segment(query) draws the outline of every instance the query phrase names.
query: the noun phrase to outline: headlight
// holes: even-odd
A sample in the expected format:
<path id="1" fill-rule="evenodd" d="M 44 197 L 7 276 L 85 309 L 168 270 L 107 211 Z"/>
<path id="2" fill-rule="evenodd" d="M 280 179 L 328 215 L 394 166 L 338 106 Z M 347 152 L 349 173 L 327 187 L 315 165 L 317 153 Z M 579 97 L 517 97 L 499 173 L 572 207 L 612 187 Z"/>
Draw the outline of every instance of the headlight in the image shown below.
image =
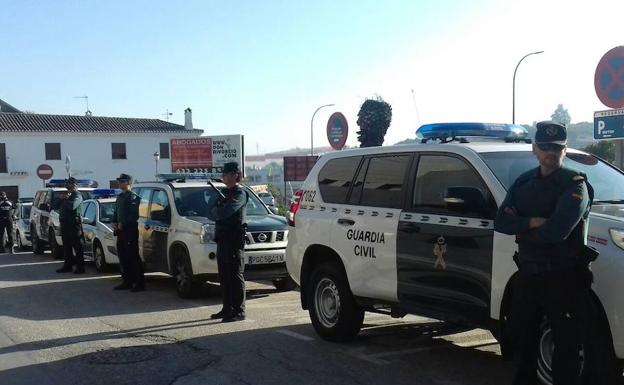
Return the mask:
<path id="1" fill-rule="evenodd" d="M 619 248 L 624 249 L 624 230 L 620 229 L 610 229 L 610 233 L 612 241 L 616 244 Z"/>
<path id="2" fill-rule="evenodd" d="M 214 240 L 215 230 L 215 225 L 213 224 L 204 224 L 200 232 L 200 243 L 208 243 Z"/>

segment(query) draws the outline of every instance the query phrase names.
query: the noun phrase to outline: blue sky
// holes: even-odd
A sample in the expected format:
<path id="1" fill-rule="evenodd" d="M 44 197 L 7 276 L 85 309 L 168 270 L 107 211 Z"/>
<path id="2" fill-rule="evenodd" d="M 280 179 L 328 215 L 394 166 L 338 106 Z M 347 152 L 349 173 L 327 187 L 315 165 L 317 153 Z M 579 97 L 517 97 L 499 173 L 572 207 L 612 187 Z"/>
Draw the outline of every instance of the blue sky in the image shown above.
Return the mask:
<path id="1" fill-rule="evenodd" d="M 266 1 L 191 1 L 176 3 L 169 1 L 63 1 L 45 2 L 0 0 L 0 74 L 0 98 L 19 108 L 39 113 L 83 114 L 84 101 L 72 97 L 87 94 L 94 115 L 161 118 L 167 108 L 174 113 L 171 120 L 182 124 L 184 108 L 192 107 L 194 124 L 209 134 L 245 133 L 248 153 L 263 152 L 299 146 L 309 147 L 310 116 L 319 105 L 335 102 L 336 106 L 322 110 L 315 119 L 315 144 L 326 144 L 325 127 L 330 112 L 343 111 L 350 124 L 349 144 L 356 145 L 356 114 L 364 98 L 379 95 L 392 104 L 395 115 L 385 143 L 390 144 L 414 135 L 415 128 L 424 122 L 458 120 L 509 121 L 511 109 L 511 77 L 516 61 L 531 50 L 545 49 L 547 53 L 526 60 L 518 74 L 517 121 L 529 123 L 549 117 L 558 102 L 569 108 L 574 121 L 591 120 L 591 110 L 602 109 L 593 92 L 593 71 L 605 50 L 622 43 L 617 15 L 624 11 L 622 1 L 598 1 L 590 6 L 576 1 L 494 1 Z"/>

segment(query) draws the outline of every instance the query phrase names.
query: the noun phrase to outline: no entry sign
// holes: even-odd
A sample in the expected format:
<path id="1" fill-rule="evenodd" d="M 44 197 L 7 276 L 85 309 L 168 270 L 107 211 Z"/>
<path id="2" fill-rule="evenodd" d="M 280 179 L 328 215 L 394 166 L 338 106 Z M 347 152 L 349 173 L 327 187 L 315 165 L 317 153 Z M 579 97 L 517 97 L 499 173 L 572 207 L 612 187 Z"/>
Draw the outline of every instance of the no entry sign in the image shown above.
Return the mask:
<path id="1" fill-rule="evenodd" d="M 341 150 L 344 146 L 346 142 L 348 135 L 348 124 L 346 119 L 343 114 L 339 112 L 334 112 L 330 117 L 327 124 L 327 136 L 331 147 L 337 150 Z"/>
<path id="2" fill-rule="evenodd" d="M 624 46 L 620 46 L 612 49 L 604 55 L 598 64 L 595 74 L 595 89 L 598 97 L 603 104 L 611 108 L 624 108 Z"/>
<path id="3" fill-rule="evenodd" d="M 40 165 L 39 165 L 36 171 L 38 177 L 43 180 L 48 180 L 52 178 L 53 174 L 53 170 L 51 166 L 46 164 L 42 164 Z"/>

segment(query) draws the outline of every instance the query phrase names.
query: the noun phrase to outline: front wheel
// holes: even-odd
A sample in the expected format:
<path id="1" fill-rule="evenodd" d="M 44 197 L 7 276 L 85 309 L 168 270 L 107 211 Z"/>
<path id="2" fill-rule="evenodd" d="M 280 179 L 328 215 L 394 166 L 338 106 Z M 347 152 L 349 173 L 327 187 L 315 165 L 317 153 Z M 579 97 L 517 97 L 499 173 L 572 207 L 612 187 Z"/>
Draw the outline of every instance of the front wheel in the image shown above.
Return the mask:
<path id="1" fill-rule="evenodd" d="M 33 253 L 39 255 L 45 254 L 44 253 L 44 245 L 42 240 L 40 240 L 38 236 L 34 227 L 31 230 L 31 236 L 33 249 Z"/>
<path id="2" fill-rule="evenodd" d="M 110 266 L 106 261 L 104 252 L 101 245 L 99 243 L 95 243 L 93 252 L 94 264 L 97 271 L 101 273 L 108 272 L 106 271 L 110 270 Z"/>
<path id="3" fill-rule="evenodd" d="M 203 282 L 194 277 L 189 256 L 183 248 L 176 248 L 173 252 L 172 276 L 174 276 L 176 283 L 176 288 L 178 295 L 182 298 L 193 298 L 197 296 L 201 288 Z"/>
<path id="4" fill-rule="evenodd" d="M 622 374 L 616 359 L 608 322 L 600 304 L 598 300 L 594 298 L 590 302 L 588 318 L 591 323 L 586 327 L 587 337 L 583 345 L 579 347 L 579 359 L 581 363 L 581 370 L 582 384 L 587 385 L 599 384 L 608 385 L 616 385 Z M 553 385 L 552 368 L 552 359 L 555 346 L 553 341 L 551 328 L 546 318 L 542 323 L 540 329 L 540 337 L 538 361 L 538 377 L 544 385 Z"/>
<path id="5" fill-rule="evenodd" d="M 310 302 L 309 313 L 313 326 L 318 334 L 325 340 L 337 342 L 343 342 L 351 340 L 356 336 L 361 328 L 364 317 L 364 311 L 356 302 L 350 290 L 346 276 L 337 263 L 330 262 L 318 266 L 312 273 L 308 290 L 308 297 Z"/>

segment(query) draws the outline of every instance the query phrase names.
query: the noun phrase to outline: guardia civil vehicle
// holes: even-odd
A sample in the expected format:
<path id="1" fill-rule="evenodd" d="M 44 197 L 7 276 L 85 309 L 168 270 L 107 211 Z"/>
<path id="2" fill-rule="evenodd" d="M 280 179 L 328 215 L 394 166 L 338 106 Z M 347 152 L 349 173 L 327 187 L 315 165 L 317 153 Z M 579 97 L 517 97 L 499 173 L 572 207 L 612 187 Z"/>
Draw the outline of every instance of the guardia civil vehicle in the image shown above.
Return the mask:
<path id="1" fill-rule="evenodd" d="M 538 165 L 524 127 L 504 124 L 459 123 L 426 125 L 419 128 L 420 144 L 366 148 L 329 153 L 321 156 L 295 197 L 290 209 L 287 267 L 292 279 L 300 285 L 302 307 L 308 310 L 314 328 L 322 338 L 334 341 L 351 340 L 359 332 L 366 311 L 398 316 L 410 313 L 488 329 L 500 340 L 504 355 L 506 348 L 506 320 L 511 311 L 511 288 L 517 269 L 512 257 L 517 249 L 514 237 L 493 231 L 495 215 L 513 181 L 522 173 Z M 596 192 L 590 218 L 588 244 L 601 253 L 592 266 L 595 277 L 592 294 L 593 317 L 597 326 L 590 343 L 579 352 L 585 372 L 600 365 L 603 371 L 615 373 L 618 363 L 613 357 L 624 358 L 624 273 L 624 173 L 595 156 L 569 148 L 564 164 L 587 174 Z M 544 383 L 550 383 L 553 345 L 549 325 L 544 321 L 540 346 L 539 375 Z"/>
<path id="2" fill-rule="evenodd" d="M 177 292 L 183 298 L 194 296 L 206 280 L 218 281 L 218 272 L 216 256 L 217 245 L 214 240 L 215 224 L 211 211 L 218 199 L 218 192 L 207 183 L 208 174 L 162 174 L 162 181 L 135 183 L 132 190 L 141 197 L 139 209 L 139 251 L 147 270 L 165 272 L 175 277 Z M 246 211 L 247 217 L 246 245 L 244 250 L 245 278 L 249 280 L 270 280 L 278 290 L 288 290 L 294 287 L 294 282 L 289 278 L 284 259 L 288 235 L 288 226 L 285 218 L 274 214 L 249 187 L 243 186 L 248 196 Z M 225 186 L 219 179 L 211 179 L 216 189 L 225 190 Z"/>

